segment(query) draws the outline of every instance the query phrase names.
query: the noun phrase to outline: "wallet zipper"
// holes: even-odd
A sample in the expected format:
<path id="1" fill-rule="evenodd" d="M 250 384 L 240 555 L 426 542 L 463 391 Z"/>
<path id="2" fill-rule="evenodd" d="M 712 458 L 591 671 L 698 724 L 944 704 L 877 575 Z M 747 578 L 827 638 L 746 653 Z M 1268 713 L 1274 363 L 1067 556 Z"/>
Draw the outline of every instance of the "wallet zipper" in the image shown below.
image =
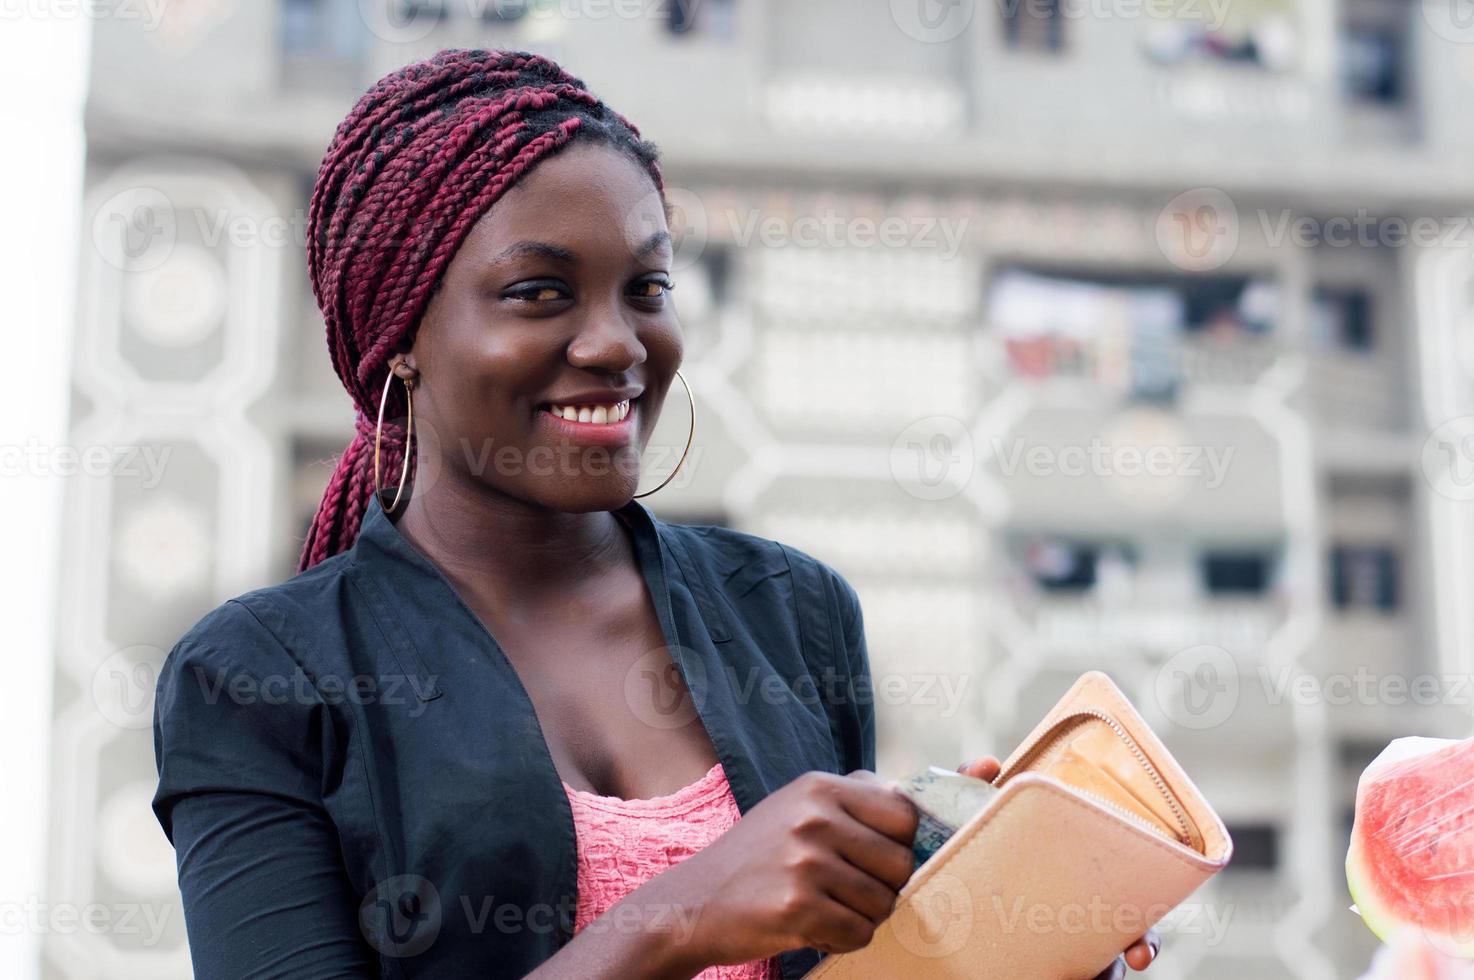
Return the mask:
<path id="1" fill-rule="evenodd" d="M 993 785 L 999 787 L 1028 764 L 1043 746 L 1064 731 L 1089 719 L 1097 720 L 1107 725 L 1127 746 L 1154 784 L 1176 819 L 1180 830 L 1175 839 L 1183 845 L 1201 851 L 1201 846 L 1192 830 L 1192 824 L 1158 772 L 1136 742 L 1116 720 L 1102 711 L 1091 709 L 1082 709 L 1071 712 L 1027 745 L 1019 755 L 1014 765 L 1000 772 L 993 781 Z M 1168 839 L 1174 838 L 1159 826 L 1128 810 L 1091 792 L 1070 787 L 1072 791 L 1078 792 Z"/>

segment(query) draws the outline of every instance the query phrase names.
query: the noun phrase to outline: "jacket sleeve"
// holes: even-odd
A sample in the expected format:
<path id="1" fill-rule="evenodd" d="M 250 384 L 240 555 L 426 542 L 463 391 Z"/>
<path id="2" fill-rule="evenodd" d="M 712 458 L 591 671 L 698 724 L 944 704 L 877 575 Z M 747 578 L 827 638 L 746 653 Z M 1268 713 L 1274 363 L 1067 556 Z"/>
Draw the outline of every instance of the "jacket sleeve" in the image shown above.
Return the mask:
<path id="1" fill-rule="evenodd" d="M 190 951 L 196 980 L 234 980 L 238 978 L 377 978 L 377 958 L 359 927 L 359 898 L 347 876 L 335 827 L 322 803 L 324 705 L 292 657 L 244 604 L 232 599 L 205 616 L 174 647 L 164 664 L 155 694 L 154 735 L 159 784 L 152 807 L 175 851 Z"/>
<path id="2" fill-rule="evenodd" d="M 849 679 L 847 695 L 850 701 L 855 745 L 849 747 L 853 753 L 847 763 L 847 771 L 858 769 L 876 770 L 876 722 L 874 689 L 871 673 L 862 610 L 856 590 L 839 572 L 829 569 L 838 600 L 840 622 L 842 626 L 841 644 L 847 661 Z"/>

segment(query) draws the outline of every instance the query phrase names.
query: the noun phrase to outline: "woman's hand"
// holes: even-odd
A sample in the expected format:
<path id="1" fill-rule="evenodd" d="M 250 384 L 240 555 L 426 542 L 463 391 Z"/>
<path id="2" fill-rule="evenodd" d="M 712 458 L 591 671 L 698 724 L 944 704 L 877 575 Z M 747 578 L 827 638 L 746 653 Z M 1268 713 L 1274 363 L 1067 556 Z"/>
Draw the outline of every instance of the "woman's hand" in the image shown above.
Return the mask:
<path id="1" fill-rule="evenodd" d="M 915 867 L 911 845 L 919 819 L 913 804 L 890 783 L 863 769 L 844 776 L 815 771 L 806 773 L 764 799 L 710 845 L 635 890 L 624 900 L 643 908 L 674 906 L 679 921 L 693 923 L 686 937 L 672 937 L 669 975 L 689 976 L 711 965 L 743 963 L 807 945 L 828 952 L 846 952 L 868 944 L 876 927 L 891 913 L 898 893 Z"/>
<path id="2" fill-rule="evenodd" d="M 1095 980 L 1120 980 L 1125 974 L 1127 966 L 1136 971 L 1145 970 L 1154 960 L 1160 948 L 1160 938 L 1153 928 L 1130 947 L 1105 971 L 1098 976 Z M 993 756 L 984 756 L 957 766 L 959 772 L 990 782 L 1001 772 L 1001 763 Z"/>

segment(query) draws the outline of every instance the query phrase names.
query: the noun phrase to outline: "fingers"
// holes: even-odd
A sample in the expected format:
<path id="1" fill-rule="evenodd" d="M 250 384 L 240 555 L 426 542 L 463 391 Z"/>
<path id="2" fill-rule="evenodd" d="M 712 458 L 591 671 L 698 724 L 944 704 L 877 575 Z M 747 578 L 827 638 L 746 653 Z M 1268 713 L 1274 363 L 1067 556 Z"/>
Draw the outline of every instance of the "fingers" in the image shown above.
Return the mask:
<path id="1" fill-rule="evenodd" d="M 992 783 L 1001 770 L 1001 763 L 993 756 L 983 756 L 958 766 L 957 772 Z"/>
<path id="2" fill-rule="evenodd" d="M 915 868 L 915 857 L 909 842 L 904 844 L 881 835 L 858 820 L 845 819 L 836 823 L 832 830 L 834 849 L 846 862 L 896 892 L 903 887 Z"/>
<path id="3" fill-rule="evenodd" d="M 814 921 L 808 924 L 800 923 L 800 934 L 810 938 L 800 941 L 827 953 L 849 952 L 867 945 L 873 936 L 875 925 L 871 920 L 831 897 L 810 911 Z"/>
<path id="4" fill-rule="evenodd" d="M 879 925 L 893 910 L 898 889 L 890 886 L 858 867 L 844 860 L 835 860 L 825 869 L 823 887 L 828 895 L 848 908 L 861 915 L 875 925 Z"/>
<path id="5" fill-rule="evenodd" d="M 1155 930 L 1149 930 L 1146 935 L 1126 951 L 1124 955 L 1125 962 L 1134 970 L 1139 971 L 1146 970 L 1155 959 L 1160 949 L 1160 939 Z"/>
<path id="6" fill-rule="evenodd" d="M 845 784 L 839 794 L 839 801 L 845 812 L 864 825 L 904 846 L 908 852 L 915 835 L 918 823 L 918 815 L 913 803 L 897 790 L 893 781 L 880 779 L 875 773 L 864 770 L 857 770 L 845 777 Z"/>
<path id="7" fill-rule="evenodd" d="M 1106 970 L 1099 974 L 1095 980 L 1122 980 L 1126 971 L 1125 963 L 1123 957 L 1118 957 Z"/>

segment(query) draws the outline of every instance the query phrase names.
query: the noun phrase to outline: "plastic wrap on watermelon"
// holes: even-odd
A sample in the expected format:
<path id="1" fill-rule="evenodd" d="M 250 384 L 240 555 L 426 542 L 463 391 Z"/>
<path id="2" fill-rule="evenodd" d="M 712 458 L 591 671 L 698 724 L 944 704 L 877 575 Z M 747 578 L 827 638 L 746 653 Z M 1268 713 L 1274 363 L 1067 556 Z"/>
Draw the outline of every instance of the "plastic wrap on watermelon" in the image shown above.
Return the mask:
<path id="1" fill-rule="evenodd" d="M 1404 738 L 1393 741 L 1362 775 L 1358 786 L 1354 824 L 1347 859 L 1348 884 L 1357 910 L 1367 925 L 1384 941 L 1403 947 L 1425 944 L 1446 957 L 1474 960 L 1474 739 L 1458 741 L 1422 738 Z"/>
<path id="2" fill-rule="evenodd" d="M 1369 970 L 1359 980 L 1474 980 L 1474 961 L 1449 957 L 1432 946 L 1417 932 L 1405 931 L 1391 943 L 1380 948 Z"/>

